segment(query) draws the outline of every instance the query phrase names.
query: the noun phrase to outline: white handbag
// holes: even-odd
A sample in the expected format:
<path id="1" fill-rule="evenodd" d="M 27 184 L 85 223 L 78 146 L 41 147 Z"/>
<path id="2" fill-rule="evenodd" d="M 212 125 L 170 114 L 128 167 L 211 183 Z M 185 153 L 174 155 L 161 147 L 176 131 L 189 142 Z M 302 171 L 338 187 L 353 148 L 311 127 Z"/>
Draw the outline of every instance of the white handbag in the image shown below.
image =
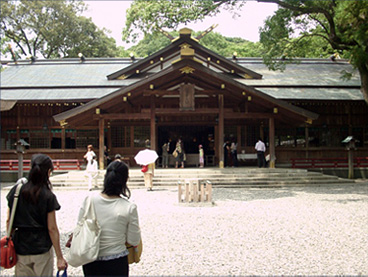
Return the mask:
<path id="1" fill-rule="evenodd" d="M 87 264 L 96 260 L 98 256 L 100 239 L 101 228 L 97 220 L 96 214 L 91 196 L 88 196 L 85 202 L 84 214 L 78 223 L 76 227 L 73 232 L 73 236 L 69 253 L 67 254 L 66 259 L 69 265 L 76 267 L 81 266 Z"/>

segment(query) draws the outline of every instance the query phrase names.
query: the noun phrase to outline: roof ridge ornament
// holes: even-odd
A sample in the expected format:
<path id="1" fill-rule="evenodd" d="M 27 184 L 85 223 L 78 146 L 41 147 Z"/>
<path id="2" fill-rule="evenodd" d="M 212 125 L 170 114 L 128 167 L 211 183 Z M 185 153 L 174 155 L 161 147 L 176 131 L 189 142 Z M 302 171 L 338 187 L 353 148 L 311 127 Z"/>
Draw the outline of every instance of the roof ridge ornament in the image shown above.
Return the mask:
<path id="1" fill-rule="evenodd" d="M 177 40 L 181 37 L 186 36 L 190 36 L 192 40 L 198 41 L 202 38 L 209 33 L 218 26 L 218 24 L 214 24 L 208 28 L 204 31 L 198 36 L 197 37 L 193 37 L 191 36 L 193 31 L 192 29 L 186 27 L 179 30 L 179 36 L 177 37 L 175 37 L 170 34 L 166 31 L 160 28 L 158 28 L 159 31 L 173 42 Z"/>

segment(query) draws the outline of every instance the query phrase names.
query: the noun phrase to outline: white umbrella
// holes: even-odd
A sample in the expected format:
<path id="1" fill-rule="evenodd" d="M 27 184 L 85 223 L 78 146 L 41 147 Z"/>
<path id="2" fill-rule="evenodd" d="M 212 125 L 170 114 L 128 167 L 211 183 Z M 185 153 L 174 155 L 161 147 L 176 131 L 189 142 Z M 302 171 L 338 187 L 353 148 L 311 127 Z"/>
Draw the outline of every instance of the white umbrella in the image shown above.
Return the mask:
<path id="1" fill-rule="evenodd" d="M 138 164 L 143 165 L 147 165 L 153 163 L 157 160 L 158 156 L 155 150 L 145 149 L 145 150 L 141 150 L 134 158 L 137 163 Z"/>

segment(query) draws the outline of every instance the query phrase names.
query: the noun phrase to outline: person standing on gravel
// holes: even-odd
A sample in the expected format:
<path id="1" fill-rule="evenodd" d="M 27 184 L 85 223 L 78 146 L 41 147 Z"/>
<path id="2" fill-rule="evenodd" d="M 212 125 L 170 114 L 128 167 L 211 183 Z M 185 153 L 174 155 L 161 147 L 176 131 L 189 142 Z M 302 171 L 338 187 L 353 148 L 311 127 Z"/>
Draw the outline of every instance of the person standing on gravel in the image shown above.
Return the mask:
<path id="1" fill-rule="evenodd" d="M 255 149 L 257 152 L 258 167 L 260 168 L 262 167 L 266 167 L 266 163 L 265 156 L 266 147 L 264 143 L 260 137 L 259 139 L 255 146 Z"/>
<path id="2" fill-rule="evenodd" d="M 127 164 L 121 161 L 114 161 L 107 166 L 104 182 L 104 187 L 101 193 L 92 193 L 91 200 L 95 208 L 97 220 L 101 228 L 100 244 L 98 256 L 96 261 L 83 265 L 83 272 L 85 276 L 129 276 L 129 271 L 128 256 L 129 252 L 126 247 L 126 242 L 135 247 L 140 243 L 141 237 L 138 217 L 137 206 L 129 201 L 131 193 L 127 185 L 129 170 Z M 84 213 L 83 207 L 80 209 L 78 222 L 83 215 Z"/>
<path id="3" fill-rule="evenodd" d="M 21 189 L 19 194 L 19 198 L 13 223 L 14 232 L 13 237 L 16 252 L 18 260 L 15 267 L 15 276 L 53 276 L 54 262 L 54 253 L 52 245 L 56 253 L 58 270 L 62 270 L 66 269 L 68 265 L 63 256 L 60 245 L 60 237 L 55 212 L 61 208 L 55 195 L 52 191 L 52 186 L 49 180 L 49 177 L 53 169 L 53 164 L 51 159 L 47 155 L 41 154 L 34 154 L 31 160 L 31 168 L 27 181 L 24 177 L 24 184 Z M 8 206 L 7 228 L 9 223 L 9 217 L 13 203 L 17 184 L 7 194 Z"/>

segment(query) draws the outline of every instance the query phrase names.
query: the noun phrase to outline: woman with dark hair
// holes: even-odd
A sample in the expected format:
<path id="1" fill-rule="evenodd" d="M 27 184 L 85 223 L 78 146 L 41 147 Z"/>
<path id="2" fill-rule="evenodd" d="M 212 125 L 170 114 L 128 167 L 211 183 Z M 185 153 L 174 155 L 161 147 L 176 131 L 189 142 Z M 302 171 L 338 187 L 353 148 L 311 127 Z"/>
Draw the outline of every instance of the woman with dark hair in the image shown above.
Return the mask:
<path id="1" fill-rule="evenodd" d="M 125 245 L 126 242 L 137 247 L 141 239 L 137 209 L 136 205 L 128 201 L 131 194 L 127 184 L 129 170 L 127 165 L 123 162 L 119 161 L 114 161 L 107 166 L 104 182 L 104 187 L 101 193 L 96 193 L 92 194 L 91 199 L 95 209 L 97 220 L 101 228 L 100 243 L 99 254 L 97 260 L 89 264 L 83 265 L 83 271 L 85 276 L 108 276 L 112 275 L 125 276 L 129 276 L 128 251 Z M 82 207 L 79 214 L 79 220 L 85 212 Z"/>
<path id="2" fill-rule="evenodd" d="M 60 209 L 60 205 L 52 191 L 52 186 L 49 180 L 49 177 L 53 169 L 53 164 L 51 159 L 47 155 L 41 154 L 32 155 L 31 165 L 28 180 L 24 182 L 20 192 L 14 220 L 13 224 L 14 232 L 13 237 L 18 260 L 15 269 L 15 276 L 53 276 L 54 263 L 53 246 L 57 257 L 57 266 L 58 270 L 64 270 L 67 266 L 67 262 L 63 257 L 60 245 L 60 237 L 58 227 L 56 221 L 55 211 Z M 14 199 L 14 195 L 17 185 L 15 185 L 7 195 L 8 207 L 7 227 L 9 223 L 9 217 Z"/>

